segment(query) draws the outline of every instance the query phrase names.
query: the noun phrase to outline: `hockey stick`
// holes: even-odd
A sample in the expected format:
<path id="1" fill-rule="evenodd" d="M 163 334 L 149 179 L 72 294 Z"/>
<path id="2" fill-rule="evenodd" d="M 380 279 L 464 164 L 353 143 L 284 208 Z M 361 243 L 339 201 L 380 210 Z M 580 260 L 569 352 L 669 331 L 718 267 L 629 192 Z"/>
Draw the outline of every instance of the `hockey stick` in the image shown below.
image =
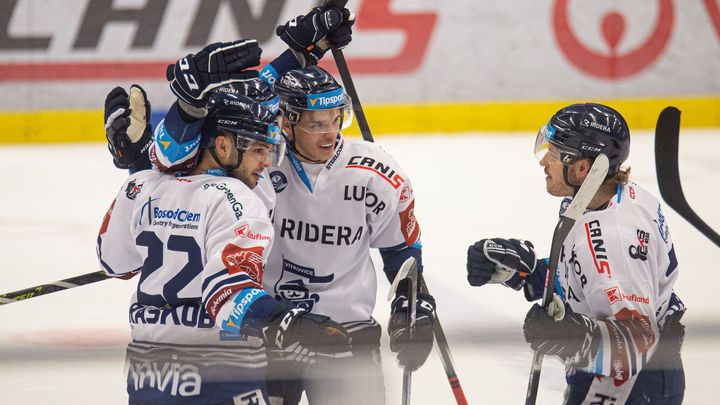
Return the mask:
<path id="1" fill-rule="evenodd" d="M 373 138 L 359 98 L 343 53 L 340 49 L 331 48 L 333 57 L 345 88 L 352 101 L 352 107 L 358 123 L 362 136 L 365 141 L 373 142 Z M 338 8 L 342 10 L 347 3 L 347 0 L 327 0 L 324 5 Z"/>
<path id="2" fill-rule="evenodd" d="M 400 282 L 404 279 L 409 280 L 408 293 L 408 306 L 409 313 L 408 322 L 410 339 L 413 338 L 416 320 L 417 290 L 417 263 L 414 257 L 410 257 L 402 264 L 392 284 L 388 297 L 388 301 L 392 301 Z M 402 401 L 402 405 L 410 405 L 411 390 L 412 371 L 404 367 L 403 374 Z"/>
<path id="3" fill-rule="evenodd" d="M 660 114 L 657 122 L 655 134 L 655 162 L 659 188 L 662 197 L 668 205 L 715 244 L 720 247 L 720 236 L 697 215 L 687 202 L 682 189 L 679 173 L 678 156 L 680 119 L 681 111 L 674 107 L 666 107 Z"/>
<path id="4" fill-rule="evenodd" d="M 565 239 L 569 233 L 577 219 L 583 214 L 605 179 L 608 171 L 609 163 L 608 158 L 602 153 L 596 159 L 583 183 L 566 210 L 560 217 L 553 234 L 549 259 L 549 265 L 546 270 L 542 307 L 547 310 L 553 299 L 554 290 L 561 250 Z M 543 358 L 543 354 L 539 352 L 534 352 L 526 398 L 525 405 L 534 405 L 536 401 Z"/>
<path id="5" fill-rule="evenodd" d="M 111 278 L 102 271 L 98 271 L 57 281 L 50 283 L 24 289 L 0 295 L 0 305 L 10 304 L 19 301 L 72 288 L 100 281 Z"/>

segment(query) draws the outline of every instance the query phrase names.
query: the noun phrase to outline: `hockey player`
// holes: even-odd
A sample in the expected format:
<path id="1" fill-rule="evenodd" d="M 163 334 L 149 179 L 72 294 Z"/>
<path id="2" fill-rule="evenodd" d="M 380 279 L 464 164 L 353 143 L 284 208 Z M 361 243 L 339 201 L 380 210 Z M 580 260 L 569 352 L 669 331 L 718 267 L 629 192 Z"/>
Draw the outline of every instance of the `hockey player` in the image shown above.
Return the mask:
<path id="1" fill-rule="evenodd" d="M 349 342 L 344 328 L 326 317 L 310 314 L 304 309 L 296 308 L 287 300 L 278 301 L 262 290 L 264 265 L 275 234 L 264 204 L 251 192 L 264 168 L 281 163 L 284 153 L 284 143 L 272 112 L 249 99 L 238 97 L 230 108 L 218 108 L 205 121 L 202 131 L 200 162 L 187 176 L 178 177 L 151 170 L 139 171 L 126 180 L 104 219 L 97 242 L 97 252 L 102 267 L 108 275 L 119 277 L 140 273 L 138 287 L 132 299 L 129 314 L 133 337 L 127 351 L 127 385 L 130 404 L 228 403 L 241 404 L 267 404 L 265 349 L 290 355 L 298 360 L 293 365 L 317 363 L 320 358 L 350 355 Z"/>
<path id="2" fill-rule="evenodd" d="M 524 337 L 533 350 L 558 357 L 566 364 L 568 385 L 564 397 L 564 404 L 681 404 L 684 392 L 684 375 L 680 352 L 684 329 L 679 321 L 686 309 L 672 289 L 678 274 L 678 264 L 667 223 L 658 200 L 629 178 L 629 169 L 620 168 L 629 155 L 630 137 L 628 126 L 620 113 L 605 105 L 590 103 L 571 105 L 560 110 L 541 128 L 536 140 L 536 153 L 545 172 L 547 193 L 564 198 L 561 211 L 567 206 L 587 175 L 595 157 L 602 153 L 609 158 L 610 166 L 607 178 L 591 201 L 586 212 L 577 220 L 563 244 L 558 271 L 557 295 L 549 315 L 537 303 L 529 310 L 524 323 Z M 542 297 L 545 277 L 546 260 L 537 260 L 532 244 L 521 239 L 482 239 L 468 248 L 468 282 L 474 286 L 500 282 L 517 290 L 524 288 L 526 298 L 531 301 Z"/>
<path id="3" fill-rule="evenodd" d="M 392 281 L 404 260 L 414 256 L 421 266 L 420 230 L 414 215 L 414 195 L 409 178 L 394 159 L 377 145 L 369 142 L 346 140 L 339 132 L 351 122 L 351 101 L 333 77 L 319 67 L 312 66 L 290 71 L 276 79 L 274 89 L 280 100 L 280 122 L 289 146 L 286 160 L 269 174 L 277 195 L 274 223 L 276 237 L 268 265 L 265 288 L 279 298 L 291 299 L 314 313 L 327 315 L 340 322 L 349 330 L 353 346 L 354 375 L 356 390 L 346 395 L 348 403 L 384 403 L 384 386 L 379 354 L 380 327 L 372 317 L 377 290 L 375 270 L 370 255 L 370 248 L 379 248 L 387 277 Z M 411 341 L 407 330 L 408 286 L 403 282 L 393 302 L 389 330 L 392 350 L 397 352 L 400 366 L 416 369 L 422 365 L 432 348 L 435 305 L 432 295 L 418 293 L 416 331 Z M 304 389 L 311 400 L 318 398 L 320 404 L 328 388 L 300 376 L 282 381 L 271 381 L 270 392 L 281 392 L 287 404 L 297 404 Z"/>

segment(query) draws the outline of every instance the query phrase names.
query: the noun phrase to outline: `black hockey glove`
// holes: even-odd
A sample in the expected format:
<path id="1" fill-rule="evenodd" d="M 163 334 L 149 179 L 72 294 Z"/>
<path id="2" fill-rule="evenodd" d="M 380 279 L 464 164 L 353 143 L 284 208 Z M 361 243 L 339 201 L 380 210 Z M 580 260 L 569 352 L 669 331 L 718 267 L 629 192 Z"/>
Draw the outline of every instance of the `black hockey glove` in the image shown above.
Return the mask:
<path id="1" fill-rule="evenodd" d="M 525 278 L 538 267 L 533 244 L 525 240 L 493 238 L 495 239 L 482 239 L 469 247 L 467 259 L 468 282 L 472 286 L 481 286 L 487 283 L 500 283 L 519 291 L 525 283 Z"/>
<path id="2" fill-rule="evenodd" d="M 306 15 L 301 15 L 276 28 L 276 34 L 300 57 L 305 60 L 300 60 L 301 65 L 316 65 L 330 46 L 340 49 L 351 42 L 352 28 L 354 17 L 347 8 L 342 10 L 334 7 L 321 8 L 316 6 Z M 321 42 L 327 36 L 328 43 Z"/>
<path id="3" fill-rule="evenodd" d="M 181 100 L 195 108 L 205 108 L 208 91 L 228 83 L 257 77 L 258 73 L 254 70 L 248 71 L 243 70 L 256 66 L 260 63 L 260 56 L 262 51 L 255 40 L 239 40 L 235 42 L 210 44 L 197 53 L 188 55 L 180 59 L 173 65 L 168 65 L 166 76 L 173 93 Z"/>
<path id="4" fill-rule="evenodd" d="M 390 337 L 390 350 L 397 353 L 397 361 L 399 365 L 411 371 L 417 370 L 423 365 L 433 347 L 433 327 L 435 320 L 435 312 L 436 306 L 434 298 L 428 294 L 418 292 L 417 296 L 415 329 L 412 338 L 410 336 L 408 298 L 405 293 L 398 293 L 391 304 L 391 316 L 389 321 L 388 330 Z M 402 282 L 398 288 L 399 291 L 407 291 L 407 287 L 401 290 Z"/>
<path id="5" fill-rule="evenodd" d="M 148 149 L 152 143 L 152 132 L 150 124 L 151 107 L 144 90 L 139 85 L 131 85 L 130 90 L 130 95 L 121 87 L 114 88 L 106 97 L 104 114 L 105 124 L 105 132 L 108 144 L 108 149 L 113 157 L 114 165 L 121 169 L 140 170 L 150 168 Z"/>
<path id="6" fill-rule="evenodd" d="M 338 27 L 327 34 L 327 38 L 332 48 L 340 50 L 346 47 L 352 40 L 352 27 L 355 22 L 355 15 L 347 9 L 342 9 L 342 22 Z"/>
<path id="7" fill-rule="evenodd" d="M 525 341 L 529 343 L 532 349 L 546 355 L 554 355 L 560 357 L 564 362 L 577 363 L 582 359 L 586 358 L 591 347 L 599 339 L 595 336 L 599 334 L 595 321 L 584 315 L 573 312 L 568 305 L 563 303 L 556 298 L 552 317 L 538 304 L 534 304 L 526 315 L 523 327 Z"/>
<path id="8" fill-rule="evenodd" d="M 294 361 L 303 366 L 313 364 L 322 359 L 332 359 L 350 357 L 352 353 L 347 332 L 343 326 L 328 317 L 310 313 L 301 308 L 295 308 L 291 302 L 283 299 L 276 309 L 271 321 L 264 331 L 267 348 L 284 360 Z"/>

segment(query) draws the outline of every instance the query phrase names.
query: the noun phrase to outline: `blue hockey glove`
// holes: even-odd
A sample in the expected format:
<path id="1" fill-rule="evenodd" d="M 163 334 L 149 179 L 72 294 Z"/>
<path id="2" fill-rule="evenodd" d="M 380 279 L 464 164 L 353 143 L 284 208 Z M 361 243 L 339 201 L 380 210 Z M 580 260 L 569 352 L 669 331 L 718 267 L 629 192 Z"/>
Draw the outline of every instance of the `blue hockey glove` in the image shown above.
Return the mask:
<path id="1" fill-rule="evenodd" d="M 113 161 L 116 167 L 136 171 L 150 168 L 150 162 L 148 156 L 148 149 L 152 143 L 152 132 L 150 124 L 151 107 L 145 91 L 139 85 L 131 85 L 130 90 L 130 95 L 121 87 L 114 88 L 106 97 L 104 114 L 105 124 L 105 132 L 108 144 L 108 149 L 113 157 Z"/>
<path id="2" fill-rule="evenodd" d="M 418 292 L 417 297 L 415 330 L 411 338 L 408 317 L 408 306 L 409 302 L 406 293 L 400 291 L 408 291 L 406 286 L 403 290 L 402 281 L 398 289 L 398 293 L 391 304 L 391 315 L 388 327 L 388 332 L 390 336 L 390 350 L 397 354 L 397 361 L 400 366 L 412 371 L 416 370 L 423 365 L 432 349 L 434 339 L 433 330 L 436 306 L 434 298 L 428 294 Z"/>
<path id="3" fill-rule="evenodd" d="M 262 51 L 255 40 L 239 40 L 234 42 L 224 43 L 215 43 L 207 46 L 197 53 L 188 55 L 180 59 L 173 65 L 168 66 L 166 75 L 173 93 L 182 101 L 195 108 L 205 108 L 208 91 L 228 83 L 257 77 L 258 73 L 254 70 L 248 71 L 243 70 L 259 65 Z"/>
<path id="4" fill-rule="evenodd" d="M 303 66 L 311 64 L 316 65 L 330 46 L 340 49 L 346 46 L 351 41 L 352 29 L 354 22 L 354 16 L 346 9 L 341 10 L 334 7 L 321 8 L 316 6 L 306 15 L 301 15 L 276 28 L 276 33 L 295 53 Z M 328 43 L 320 42 L 327 36 Z"/>
<path id="5" fill-rule="evenodd" d="M 525 282 L 525 278 L 538 267 L 537 260 L 532 243 L 523 240 L 494 238 L 495 239 L 482 239 L 469 247 L 467 259 L 468 283 L 473 286 L 481 286 L 487 283 L 500 283 L 516 290 L 520 290 Z"/>

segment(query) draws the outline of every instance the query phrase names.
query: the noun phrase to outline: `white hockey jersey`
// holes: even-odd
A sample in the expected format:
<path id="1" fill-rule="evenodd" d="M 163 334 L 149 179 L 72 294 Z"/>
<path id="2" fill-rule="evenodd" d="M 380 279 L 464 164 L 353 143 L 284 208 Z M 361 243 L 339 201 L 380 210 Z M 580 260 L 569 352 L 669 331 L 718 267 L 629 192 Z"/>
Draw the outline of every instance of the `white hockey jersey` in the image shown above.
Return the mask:
<path id="1" fill-rule="evenodd" d="M 563 245 L 558 272 L 558 277 L 565 299 L 573 310 L 597 320 L 602 337 L 599 350 L 592 363 L 585 371 L 608 377 L 594 378 L 585 403 L 590 403 L 601 396 L 614 397 L 617 404 L 623 403 L 632 388 L 637 374 L 649 359 L 655 349 L 663 319 L 668 312 L 673 285 L 678 275 L 678 265 L 668 227 L 657 199 L 634 182 L 622 187 L 605 209 L 587 212 L 577 220 Z M 566 198 L 563 208 L 570 202 Z M 570 376 L 574 369 L 569 369 Z"/>
<path id="2" fill-rule="evenodd" d="M 258 348 L 247 353 L 249 362 L 265 361 L 260 351 L 262 340 L 258 337 L 232 336 L 223 333 L 215 324 L 214 319 L 234 292 L 247 288 L 261 288 L 265 261 L 273 238 L 273 230 L 264 204 L 240 180 L 207 174 L 184 177 L 177 177 L 146 169 L 132 175 L 126 180 L 103 221 L 97 242 L 97 252 L 103 271 L 112 276 L 121 276 L 140 271 L 137 290 L 132 298 L 129 314 L 133 340 L 139 341 L 196 345 L 219 345 Z M 231 307 L 231 301 L 224 309 Z"/>
<path id="3" fill-rule="evenodd" d="M 275 240 L 264 274 L 264 288 L 274 296 L 290 299 L 316 313 L 328 316 L 339 322 L 370 321 L 375 304 L 377 284 L 375 271 L 368 249 L 419 245 L 420 230 L 414 215 L 414 196 L 410 180 L 394 159 L 376 144 L 362 141 L 350 141 L 339 136 L 334 156 L 324 164 L 302 164 L 290 150 L 280 167 L 270 169 L 270 178 L 277 194 L 274 216 Z"/>

